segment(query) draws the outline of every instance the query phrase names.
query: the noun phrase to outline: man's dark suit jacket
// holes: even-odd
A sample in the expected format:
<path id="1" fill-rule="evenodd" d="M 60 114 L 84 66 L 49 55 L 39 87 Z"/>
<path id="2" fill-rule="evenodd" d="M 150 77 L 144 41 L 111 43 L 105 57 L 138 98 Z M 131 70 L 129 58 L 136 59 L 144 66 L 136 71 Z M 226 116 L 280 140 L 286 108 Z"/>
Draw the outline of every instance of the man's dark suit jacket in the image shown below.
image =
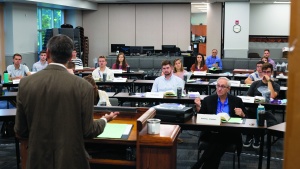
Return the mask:
<path id="1" fill-rule="evenodd" d="M 93 101 L 94 97 L 92 85 L 88 82 L 77 76 L 70 74 L 64 66 L 51 64 L 44 69 L 34 74 L 24 78 L 20 81 L 17 99 L 17 110 L 15 128 L 17 135 L 24 138 L 28 138 L 28 151 L 27 168 L 34 169 L 86 169 L 90 167 L 85 153 L 84 138 L 92 138 L 100 134 L 104 130 L 105 122 L 103 119 L 93 120 Z"/>
<path id="2" fill-rule="evenodd" d="M 219 95 L 216 94 L 212 95 L 205 97 L 203 101 L 201 101 L 201 108 L 199 113 L 202 114 L 216 114 L 218 102 L 218 96 Z M 246 115 L 246 110 L 243 103 L 241 98 L 228 94 L 229 113 L 230 117 L 240 117 L 236 115 L 234 109 L 237 108 L 241 108 Z M 227 138 L 232 137 L 232 139 L 227 141 L 237 141 L 237 139 L 240 140 L 241 133 L 237 133 L 233 132 L 235 133 L 221 133 Z M 211 136 L 211 132 L 201 132 L 201 134 L 200 139 L 201 139 L 205 140 L 210 138 Z M 225 138 L 221 141 L 226 141 Z"/>

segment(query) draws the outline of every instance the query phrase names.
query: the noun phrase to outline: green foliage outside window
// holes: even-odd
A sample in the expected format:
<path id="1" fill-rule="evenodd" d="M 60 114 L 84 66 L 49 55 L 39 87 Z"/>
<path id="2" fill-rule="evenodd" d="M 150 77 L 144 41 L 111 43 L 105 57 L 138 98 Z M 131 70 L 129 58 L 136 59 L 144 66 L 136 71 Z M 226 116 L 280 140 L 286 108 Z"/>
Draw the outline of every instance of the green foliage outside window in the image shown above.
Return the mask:
<path id="1" fill-rule="evenodd" d="M 38 8 L 37 11 L 37 17 L 38 15 L 37 21 L 38 37 L 38 41 L 37 46 L 38 44 L 38 50 L 41 51 L 43 46 L 44 40 L 46 33 L 46 29 L 59 28 L 63 23 L 64 22 L 63 17 L 63 10 L 60 10 L 48 8 Z"/>

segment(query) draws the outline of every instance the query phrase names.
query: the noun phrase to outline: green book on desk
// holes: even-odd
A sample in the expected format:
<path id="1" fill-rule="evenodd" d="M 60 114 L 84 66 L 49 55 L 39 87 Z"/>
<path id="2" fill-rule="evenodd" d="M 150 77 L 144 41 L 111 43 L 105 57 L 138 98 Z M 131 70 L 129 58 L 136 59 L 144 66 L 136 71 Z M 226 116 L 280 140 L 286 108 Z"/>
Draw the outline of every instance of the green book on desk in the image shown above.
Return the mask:
<path id="1" fill-rule="evenodd" d="M 121 124 L 111 123 L 107 123 L 105 128 L 103 132 L 99 136 L 98 134 L 97 138 L 106 138 L 123 139 L 128 139 L 129 135 L 133 125 L 131 124 Z"/>

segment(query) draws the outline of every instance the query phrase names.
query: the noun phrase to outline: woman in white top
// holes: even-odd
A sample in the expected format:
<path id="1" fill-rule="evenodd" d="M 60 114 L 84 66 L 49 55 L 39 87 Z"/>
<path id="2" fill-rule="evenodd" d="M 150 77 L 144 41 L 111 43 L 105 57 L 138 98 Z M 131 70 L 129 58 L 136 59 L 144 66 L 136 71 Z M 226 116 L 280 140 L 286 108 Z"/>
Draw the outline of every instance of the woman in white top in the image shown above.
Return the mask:
<path id="1" fill-rule="evenodd" d="M 94 105 L 101 106 L 105 105 L 107 106 L 111 106 L 111 104 L 109 100 L 108 94 L 104 91 L 100 90 L 98 90 L 98 87 L 95 82 L 91 75 L 87 75 L 89 76 L 84 76 L 83 79 L 84 79 L 91 83 L 91 84 L 94 88 Z"/>

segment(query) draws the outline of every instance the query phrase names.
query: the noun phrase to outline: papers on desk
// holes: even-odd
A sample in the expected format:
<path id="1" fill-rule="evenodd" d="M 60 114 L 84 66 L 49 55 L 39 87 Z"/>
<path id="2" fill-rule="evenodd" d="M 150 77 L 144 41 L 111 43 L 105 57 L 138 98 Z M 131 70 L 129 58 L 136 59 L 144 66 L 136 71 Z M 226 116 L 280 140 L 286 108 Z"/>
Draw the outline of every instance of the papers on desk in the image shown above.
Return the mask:
<path id="1" fill-rule="evenodd" d="M 169 110 L 170 109 L 181 110 L 186 106 L 181 104 L 175 103 L 163 103 L 155 106 L 153 107 L 163 109 L 168 109 Z"/>
<path id="2" fill-rule="evenodd" d="M 164 94 L 164 92 L 146 92 L 146 93 L 145 97 L 150 98 L 163 98 Z"/>
<path id="3" fill-rule="evenodd" d="M 20 80 L 21 79 L 16 79 L 12 81 L 14 85 L 15 84 L 19 84 Z"/>
<path id="4" fill-rule="evenodd" d="M 206 75 L 206 71 L 194 71 L 193 74 L 196 75 Z"/>
<path id="5" fill-rule="evenodd" d="M 117 77 L 119 78 L 115 78 L 114 77 L 113 82 L 126 82 L 127 80 L 127 78 L 121 78 Z"/>
<path id="6" fill-rule="evenodd" d="M 239 87 L 241 82 L 236 80 L 229 80 L 229 81 L 231 84 L 231 86 L 235 87 Z"/>
<path id="7" fill-rule="evenodd" d="M 96 137 L 101 138 L 114 138 L 118 139 L 122 138 L 123 139 L 127 139 L 129 136 L 131 130 L 133 126 L 132 124 L 123 124 L 107 123 L 104 130 L 101 134 Z"/>
<path id="8" fill-rule="evenodd" d="M 198 92 L 189 92 L 188 95 L 190 98 L 195 98 L 200 97 L 200 93 Z"/>
<path id="9" fill-rule="evenodd" d="M 81 66 L 75 65 L 75 70 L 82 70 L 83 68 L 83 66 Z"/>
<path id="10" fill-rule="evenodd" d="M 254 103 L 255 97 L 245 96 L 237 96 L 241 98 L 244 103 Z"/>
<path id="11" fill-rule="evenodd" d="M 119 74 L 123 72 L 122 69 L 112 69 L 110 70 L 114 73 L 119 73 Z"/>

